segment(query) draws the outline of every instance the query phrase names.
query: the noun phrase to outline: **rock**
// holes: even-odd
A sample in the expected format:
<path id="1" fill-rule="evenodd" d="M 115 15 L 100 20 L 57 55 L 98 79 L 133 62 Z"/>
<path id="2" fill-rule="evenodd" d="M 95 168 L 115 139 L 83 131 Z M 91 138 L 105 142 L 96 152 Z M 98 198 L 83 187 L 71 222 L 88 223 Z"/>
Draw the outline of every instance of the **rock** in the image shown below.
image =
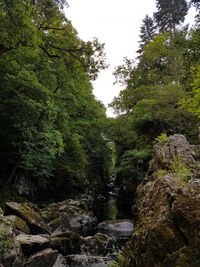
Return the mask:
<path id="1" fill-rule="evenodd" d="M 54 249 L 58 250 L 61 254 L 66 255 L 80 253 L 81 251 L 82 238 L 79 234 L 72 232 L 68 231 L 68 232 L 56 234 L 53 234 L 51 240 L 51 244 L 50 246 Z"/>
<path id="2" fill-rule="evenodd" d="M 111 259 L 110 257 L 91 256 L 89 255 L 79 255 L 75 254 L 77 255 L 70 255 L 66 257 L 66 261 L 70 266 L 79 267 L 107 267 L 108 264 Z"/>
<path id="3" fill-rule="evenodd" d="M 2 259 L 3 267 L 22 267 L 23 265 L 23 254 L 20 245 L 14 240 L 12 240 L 11 246 L 9 248 L 3 255 Z M 0 244 L 1 248 L 2 248 L 2 243 L 1 246 Z"/>
<path id="4" fill-rule="evenodd" d="M 54 267 L 69 267 L 69 265 L 66 265 L 66 261 L 64 257 L 60 254 L 59 253 L 56 261 L 53 266 Z"/>
<path id="5" fill-rule="evenodd" d="M 30 232 L 33 234 L 48 234 L 50 233 L 50 229 L 49 228 L 45 222 L 41 217 L 38 212 L 34 211 L 29 205 L 25 203 L 7 202 L 5 203 L 6 207 L 7 213 L 16 215 L 20 217 L 25 220 L 28 224 L 30 228 Z"/>
<path id="6" fill-rule="evenodd" d="M 0 215 L 0 254 L 1 262 L 3 263 L 4 267 L 20 267 L 22 263 L 22 254 L 21 249 L 18 243 L 15 242 L 15 239 L 14 228 L 10 221 L 6 219 L 3 215 Z"/>
<path id="7" fill-rule="evenodd" d="M 81 251 L 82 254 L 91 255 L 105 256 L 109 255 L 114 252 L 114 241 L 111 237 L 101 233 L 97 233 L 97 234 L 93 236 L 89 236 L 84 238 L 82 238 Z"/>
<path id="8" fill-rule="evenodd" d="M 185 267 L 196 267 L 200 266 L 200 256 L 199 251 L 195 249 L 191 249 L 191 247 L 186 246 L 180 249 L 181 250 L 176 251 L 172 254 L 167 257 L 162 264 L 162 267 L 178 267 L 176 266 Z"/>
<path id="9" fill-rule="evenodd" d="M 62 255 L 79 254 L 95 255 L 104 256 L 111 254 L 114 250 L 114 240 L 110 237 L 104 234 L 100 233 L 98 233 L 94 236 L 83 237 L 76 233 L 71 232 L 67 232 L 65 233 L 61 233 L 57 235 L 52 236 L 51 241 L 50 247 L 59 251 Z"/>
<path id="10" fill-rule="evenodd" d="M 130 237 L 133 231 L 133 222 L 129 220 L 118 220 L 114 221 L 105 221 L 99 224 L 98 223 L 97 229 L 104 233 L 105 233 L 110 236 L 120 238 L 126 238 Z"/>
<path id="11" fill-rule="evenodd" d="M 199 234 L 200 230 L 200 179 L 195 179 L 196 171 L 193 172 L 193 178 L 188 182 L 178 182 L 176 177 L 171 170 L 171 165 L 174 155 L 180 154 L 185 166 L 192 168 L 192 171 L 198 168 L 198 163 L 194 160 L 192 151 L 184 136 L 180 135 L 175 135 L 168 138 L 167 142 L 162 142 L 154 147 L 155 156 L 153 160 L 153 169 L 156 173 L 159 167 L 165 168 L 165 173 L 159 176 L 153 175 L 146 178 L 146 183 L 142 183 L 137 189 L 136 196 L 136 220 L 133 233 L 131 239 L 126 245 L 124 249 L 124 254 L 126 257 L 127 267 L 178 267 L 176 266 L 185 267 L 189 266 L 196 267 L 200 266 L 200 238 Z"/>
<path id="12" fill-rule="evenodd" d="M 44 209 L 43 209 L 41 213 L 43 218 L 47 218 L 46 219 L 50 228 L 53 233 L 60 233 L 65 232 L 70 230 L 72 231 L 76 230 L 77 231 L 81 229 L 89 227 L 94 224 L 95 224 L 97 220 L 94 216 L 92 212 L 87 210 L 84 203 L 86 203 L 84 199 L 83 199 L 79 201 L 77 200 L 67 200 L 62 202 L 56 203 L 51 204 Z"/>
<path id="13" fill-rule="evenodd" d="M 168 137 L 167 141 L 165 142 L 158 142 L 154 147 L 154 158 L 152 163 L 150 164 L 152 165 L 154 170 L 159 169 L 166 168 L 170 169 L 173 158 L 181 154 L 181 158 L 184 163 L 188 165 L 194 165 L 196 162 L 195 158 L 194 160 L 195 153 L 191 148 L 191 147 L 186 139 L 184 135 L 176 134 L 175 135 Z"/>
<path id="14" fill-rule="evenodd" d="M 50 244 L 50 236 L 46 235 L 31 235 L 21 234 L 16 237 L 16 241 L 21 245 L 22 250 L 24 254 L 25 255 L 29 255 L 35 252 L 37 252 L 43 249 L 48 247 Z"/>
<path id="15" fill-rule="evenodd" d="M 5 218 L 9 221 L 10 221 L 11 224 L 13 224 L 14 228 L 18 231 L 22 232 L 26 234 L 29 234 L 30 232 L 30 230 L 26 222 L 22 219 L 14 215 L 8 215 L 10 216 L 5 216 Z"/>
<path id="16" fill-rule="evenodd" d="M 58 252 L 55 250 L 50 249 L 52 248 L 48 248 L 33 254 L 27 259 L 25 264 L 24 267 L 37 267 L 53 267 L 56 262 L 56 261 L 58 257 Z"/>

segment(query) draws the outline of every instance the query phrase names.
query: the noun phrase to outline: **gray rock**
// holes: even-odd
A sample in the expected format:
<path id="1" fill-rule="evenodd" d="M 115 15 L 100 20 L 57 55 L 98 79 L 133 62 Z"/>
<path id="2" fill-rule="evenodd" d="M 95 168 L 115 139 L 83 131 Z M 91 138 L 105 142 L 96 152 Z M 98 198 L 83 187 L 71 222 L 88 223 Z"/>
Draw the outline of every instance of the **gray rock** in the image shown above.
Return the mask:
<path id="1" fill-rule="evenodd" d="M 46 218 L 49 222 L 48 224 L 51 229 L 52 233 L 60 233 L 65 232 L 70 230 L 72 231 L 76 230 L 76 231 L 90 226 L 96 223 L 97 219 L 96 218 L 91 211 L 87 210 L 87 204 L 86 200 L 83 199 L 79 201 L 77 200 L 67 200 L 62 202 L 56 203 L 51 204 L 44 209 L 43 209 L 41 213 L 43 218 L 46 217 Z"/>
<path id="2" fill-rule="evenodd" d="M 89 236 L 84 238 L 82 238 L 81 251 L 82 254 L 91 255 L 106 256 L 111 254 L 114 250 L 114 242 L 113 238 L 107 235 L 101 233 L 97 233 L 97 234 L 93 236 Z"/>
<path id="3" fill-rule="evenodd" d="M 54 263 L 53 267 L 69 267 L 69 265 L 66 265 L 66 261 L 64 257 L 60 254 L 59 254 L 55 263 Z"/>
<path id="4" fill-rule="evenodd" d="M 80 254 L 81 252 L 81 246 L 83 238 L 78 234 L 73 232 L 68 231 L 68 232 L 56 234 L 53 234 L 51 240 L 51 244 L 50 246 L 54 249 L 58 250 L 61 254 L 65 255 L 74 254 Z"/>
<path id="5" fill-rule="evenodd" d="M 130 237 L 133 231 L 133 222 L 129 220 L 118 220 L 114 221 L 105 221 L 99 224 L 98 223 L 97 229 L 102 232 L 105 233 L 110 236 L 120 238 L 126 238 Z"/>
<path id="6" fill-rule="evenodd" d="M 21 245 L 22 250 L 24 254 L 25 255 L 29 255 L 35 252 L 37 252 L 43 249 L 48 247 L 50 244 L 50 236 L 46 235 L 31 235 L 21 234 L 16 237 L 16 241 Z"/>
<path id="7" fill-rule="evenodd" d="M 10 249 L 3 255 L 2 262 L 4 267 L 22 267 L 23 265 L 23 254 L 21 248 L 19 244 L 13 240 L 11 249 Z"/>
<path id="8" fill-rule="evenodd" d="M 189 144 L 184 135 L 179 134 L 175 134 L 175 135 L 168 137 L 167 141 L 165 142 L 161 142 L 157 143 L 154 147 L 154 158 L 151 164 L 151 168 L 152 166 L 154 171 L 155 170 L 161 168 L 170 168 L 174 157 L 178 155 L 180 155 L 183 162 L 188 165 L 192 165 L 196 163 L 196 160 L 194 159 L 195 153 L 191 148 L 190 144 Z"/>
<path id="9" fill-rule="evenodd" d="M 58 257 L 58 252 L 55 250 L 50 249 L 52 248 L 47 248 L 32 255 L 27 259 L 25 264 L 24 267 L 53 267 L 56 262 L 56 261 Z"/>

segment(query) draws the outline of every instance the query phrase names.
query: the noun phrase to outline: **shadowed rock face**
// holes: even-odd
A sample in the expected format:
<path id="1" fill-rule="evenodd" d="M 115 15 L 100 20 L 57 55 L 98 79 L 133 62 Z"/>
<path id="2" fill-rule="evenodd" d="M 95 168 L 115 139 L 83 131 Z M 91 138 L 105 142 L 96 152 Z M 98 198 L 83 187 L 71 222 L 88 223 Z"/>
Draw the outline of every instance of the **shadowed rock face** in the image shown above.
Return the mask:
<path id="1" fill-rule="evenodd" d="M 126 266 L 131 267 L 190 267 L 200 267 L 200 261 L 200 180 L 196 179 L 199 175 L 199 163 L 195 161 L 193 152 L 184 136 L 180 135 L 175 135 L 169 138 L 166 142 L 157 144 L 154 148 L 155 156 L 151 164 L 151 168 L 154 172 L 152 175 L 146 178 L 144 183 L 139 186 L 137 190 L 137 200 L 136 204 L 137 218 L 131 240 L 126 246 L 124 253 L 126 256 Z M 181 160 L 185 166 L 189 168 L 193 175 L 189 181 L 180 182 L 179 172 L 170 168 L 173 161 L 173 156 L 180 155 Z M 162 168 L 163 171 L 156 172 Z M 159 177 L 158 173 L 162 174 Z M 184 174 L 180 173 L 180 176 Z M 174 173 L 176 171 L 176 176 Z"/>

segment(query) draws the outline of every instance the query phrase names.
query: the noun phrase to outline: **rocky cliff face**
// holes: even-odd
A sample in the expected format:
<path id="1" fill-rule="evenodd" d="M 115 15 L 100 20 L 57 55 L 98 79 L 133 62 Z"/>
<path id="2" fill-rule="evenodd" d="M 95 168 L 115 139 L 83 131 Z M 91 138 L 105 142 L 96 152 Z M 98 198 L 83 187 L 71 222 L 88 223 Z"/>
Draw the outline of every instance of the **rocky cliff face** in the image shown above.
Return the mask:
<path id="1" fill-rule="evenodd" d="M 137 201 L 135 207 L 137 218 L 131 240 L 125 247 L 124 252 L 126 259 L 125 265 L 129 267 L 184 267 L 200 267 L 200 194 L 199 163 L 195 157 L 195 153 L 183 135 L 175 135 L 170 137 L 164 142 L 159 142 L 154 148 L 154 158 L 151 163 L 149 174 L 141 185 L 137 188 Z"/>

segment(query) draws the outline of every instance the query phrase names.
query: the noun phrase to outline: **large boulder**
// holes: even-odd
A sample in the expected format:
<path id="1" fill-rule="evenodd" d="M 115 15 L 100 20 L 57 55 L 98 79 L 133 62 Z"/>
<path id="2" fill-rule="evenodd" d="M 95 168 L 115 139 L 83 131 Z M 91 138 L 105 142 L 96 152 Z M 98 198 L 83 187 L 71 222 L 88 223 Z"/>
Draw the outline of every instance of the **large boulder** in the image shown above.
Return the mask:
<path id="1" fill-rule="evenodd" d="M 108 220 L 109 221 L 100 222 L 102 223 L 98 224 L 97 229 L 102 232 L 110 236 L 118 238 L 129 238 L 131 235 L 133 231 L 133 222 L 129 220 L 118 220 L 114 221 Z"/>
<path id="2" fill-rule="evenodd" d="M 174 135 L 165 142 L 161 142 L 154 147 L 155 156 L 153 160 L 153 167 L 154 173 L 147 177 L 144 183 L 139 186 L 137 190 L 136 211 L 136 220 L 133 233 L 130 241 L 126 245 L 124 252 L 126 259 L 126 266 L 131 267 L 188 267 L 196 267 L 200 266 L 200 238 L 199 234 L 200 228 L 200 181 L 198 178 L 198 164 L 193 157 L 194 154 L 184 136 L 180 135 Z M 177 154 L 182 163 L 176 168 L 172 169 L 174 158 Z M 187 175 L 187 168 L 190 169 L 190 180 L 185 179 L 181 180 L 183 175 Z"/>
<path id="3" fill-rule="evenodd" d="M 81 251 L 82 237 L 77 233 L 76 233 L 68 231 L 66 232 L 57 234 L 53 234 L 51 238 L 51 245 L 50 243 L 51 248 L 58 250 L 61 254 L 66 255 L 80 253 Z"/>
<path id="4" fill-rule="evenodd" d="M 24 265 L 24 267 L 48 267 L 53 267 L 56 262 L 56 261 L 58 257 L 58 252 L 55 250 L 50 249 L 52 248 L 48 248 L 33 254 L 27 259 Z"/>
<path id="5" fill-rule="evenodd" d="M 60 233 L 65 232 L 70 230 L 74 231 L 78 231 L 84 228 L 87 228 L 95 224 L 97 220 L 94 216 L 92 211 L 88 210 L 87 205 L 87 201 L 86 199 L 82 199 L 80 200 L 68 200 L 56 203 L 51 204 L 49 205 L 41 211 L 41 216 L 47 221 L 50 228 L 53 233 Z"/>
<path id="6" fill-rule="evenodd" d="M 82 254 L 90 255 L 107 256 L 113 253 L 115 249 L 115 243 L 113 239 L 109 236 L 101 233 L 98 233 L 93 236 L 89 236 L 84 238 L 82 238 L 81 251 Z"/>
<path id="7" fill-rule="evenodd" d="M 45 248 L 48 248 L 50 244 L 50 236 L 46 235 L 31 235 L 21 234 L 16 237 L 16 240 L 20 245 L 24 254 L 25 255 L 29 255 L 35 252 L 37 252 Z"/>
<path id="8" fill-rule="evenodd" d="M 10 215 L 16 215 L 20 217 L 26 221 L 30 228 L 30 232 L 33 234 L 48 234 L 50 233 L 50 229 L 49 228 L 45 222 L 41 217 L 38 212 L 36 212 L 31 206 L 26 203 L 6 202 L 5 205 L 6 209 L 6 213 Z"/>
<path id="9" fill-rule="evenodd" d="M 183 162 L 188 165 L 192 165 L 196 164 L 195 156 L 195 152 L 192 149 L 190 145 L 184 135 L 179 134 L 175 134 L 175 135 L 169 137 L 166 141 L 162 142 L 158 142 L 154 147 L 153 152 L 154 152 L 154 156 L 153 160 L 151 164 L 154 168 L 154 170 L 165 168 L 170 168 L 172 163 L 173 159 L 179 155 L 180 155 Z"/>

